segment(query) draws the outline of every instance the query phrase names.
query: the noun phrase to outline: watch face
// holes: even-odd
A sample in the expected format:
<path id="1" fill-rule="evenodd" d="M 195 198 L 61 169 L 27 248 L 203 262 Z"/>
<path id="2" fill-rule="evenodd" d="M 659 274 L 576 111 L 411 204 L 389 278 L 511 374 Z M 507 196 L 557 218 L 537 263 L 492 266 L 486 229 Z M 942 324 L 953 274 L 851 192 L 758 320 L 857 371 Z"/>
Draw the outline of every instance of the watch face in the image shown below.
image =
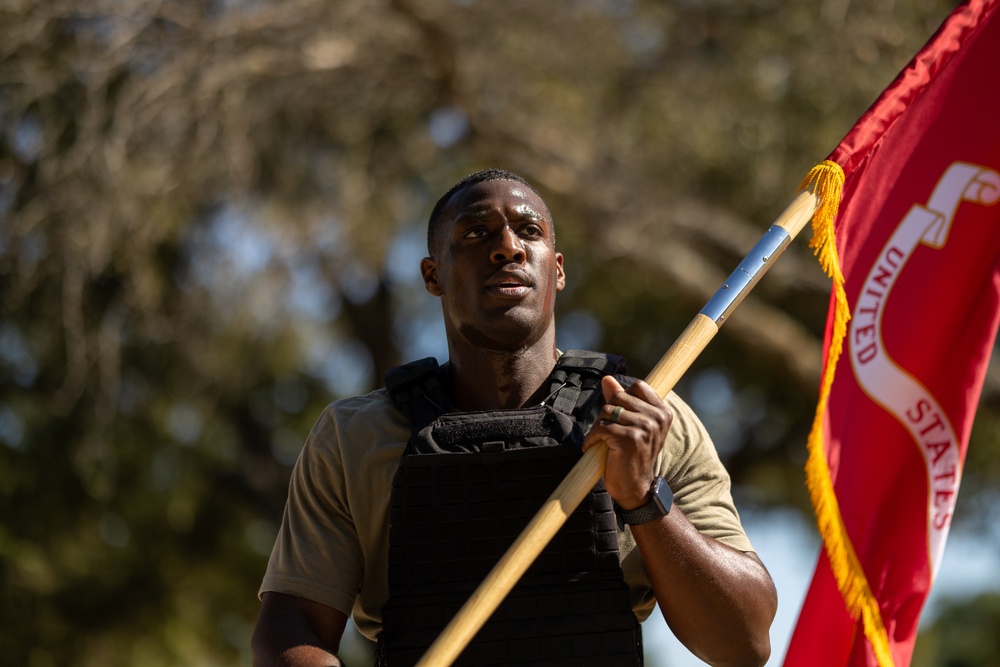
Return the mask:
<path id="1" fill-rule="evenodd" d="M 669 486 L 661 476 L 658 481 L 653 497 L 653 500 L 661 511 L 661 516 L 669 513 L 673 503 L 673 493 Z"/>

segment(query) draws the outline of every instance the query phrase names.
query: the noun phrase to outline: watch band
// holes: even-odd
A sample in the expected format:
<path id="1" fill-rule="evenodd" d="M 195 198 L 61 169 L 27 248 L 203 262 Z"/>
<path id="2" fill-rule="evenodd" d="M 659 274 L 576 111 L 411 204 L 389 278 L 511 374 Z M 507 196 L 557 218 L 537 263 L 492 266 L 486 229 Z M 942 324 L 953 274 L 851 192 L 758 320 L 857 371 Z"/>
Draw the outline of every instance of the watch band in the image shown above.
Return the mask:
<path id="1" fill-rule="evenodd" d="M 668 514 L 673 504 L 673 493 L 664 479 L 661 477 L 656 480 L 652 489 L 650 500 L 643 506 L 630 510 L 623 510 L 615 504 L 614 508 L 617 518 L 619 529 L 623 530 L 625 525 L 637 525 L 651 521 Z"/>

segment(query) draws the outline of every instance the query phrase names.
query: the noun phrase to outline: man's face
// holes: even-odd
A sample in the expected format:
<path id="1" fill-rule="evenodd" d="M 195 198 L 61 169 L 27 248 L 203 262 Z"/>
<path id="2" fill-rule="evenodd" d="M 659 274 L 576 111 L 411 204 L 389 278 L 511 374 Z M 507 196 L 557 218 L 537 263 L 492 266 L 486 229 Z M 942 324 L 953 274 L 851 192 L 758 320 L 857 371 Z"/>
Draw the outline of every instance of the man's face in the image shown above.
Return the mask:
<path id="1" fill-rule="evenodd" d="M 427 291 L 440 297 L 449 337 L 457 336 L 477 346 L 497 350 L 515 350 L 530 346 L 554 325 L 555 294 L 565 286 L 562 254 L 555 252 L 553 223 L 547 206 L 530 188 L 515 181 L 495 180 L 475 184 L 455 193 L 445 208 L 443 229 L 432 258 L 424 258 L 421 268 Z"/>

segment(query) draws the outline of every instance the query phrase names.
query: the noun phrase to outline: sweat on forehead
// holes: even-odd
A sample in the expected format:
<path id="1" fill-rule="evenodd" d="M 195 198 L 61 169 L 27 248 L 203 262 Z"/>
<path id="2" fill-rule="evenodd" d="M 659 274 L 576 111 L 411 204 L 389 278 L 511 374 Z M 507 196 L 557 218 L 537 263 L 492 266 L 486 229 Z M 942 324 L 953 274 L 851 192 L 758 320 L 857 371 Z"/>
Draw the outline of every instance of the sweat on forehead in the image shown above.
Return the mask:
<path id="1" fill-rule="evenodd" d="M 541 200 L 541 196 L 535 188 L 522 177 L 512 172 L 502 169 L 492 168 L 475 172 L 461 179 L 439 198 L 435 205 L 429 218 L 427 236 L 428 252 L 433 256 L 436 243 L 440 235 L 444 220 L 444 214 L 447 206 L 456 194 L 469 187 L 489 181 L 504 180 L 514 181 L 525 186 Z"/>

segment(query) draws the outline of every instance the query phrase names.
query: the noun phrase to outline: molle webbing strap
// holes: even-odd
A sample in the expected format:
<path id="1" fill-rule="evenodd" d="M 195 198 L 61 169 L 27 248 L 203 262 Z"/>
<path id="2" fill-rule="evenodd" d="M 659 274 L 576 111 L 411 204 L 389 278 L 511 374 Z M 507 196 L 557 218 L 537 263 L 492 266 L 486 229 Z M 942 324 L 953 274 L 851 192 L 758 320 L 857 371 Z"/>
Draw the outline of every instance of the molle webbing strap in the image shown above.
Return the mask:
<path id="1" fill-rule="evenodd" d="M 390 520 L 394 533 L 390 541 L 389 578 L 393 596 L 383 610 L 384 628 L 380 649 L 390 667 L 414 664 L 522 530 L 526 517 L 530 517 L 579 458 L 578 444 L 512 449 L 505 452 L 404 457 L 394 483 Z M 584 665 L 631 667 L 641 663 L 641 635 L 620 570 L 617 527 L 610 497 L 600 484 L 576 510 L 454 664 L 472 666 L 529 664 L 566 667 Z"/>
<path id="2" fill-rule="evenodd" d="M 581 350 L 568 350 L 561 355 L 551 376 L 551 386 L 555 395 L 551 402 L 552 407 L 562 413 L 573 415 L 586 427 L 595 419 L 597 410 L 603 402 L 603 396 L 600 391 L 600 380 L 605 375 L 622 375 L 626 372 L 624 359 L 616 355 L 607 355 Z"/>
<path id="3" fill-rule="evenodd" d="M 579 427 L 571 416 L 560 413 L 546 406 L 514 410 L 487 412 L 456 412 L 443 415 L 411 437 L 404 455 L 479 453 L 494 452 L 566 442 L 576 434 L 582 438 Z"/>

